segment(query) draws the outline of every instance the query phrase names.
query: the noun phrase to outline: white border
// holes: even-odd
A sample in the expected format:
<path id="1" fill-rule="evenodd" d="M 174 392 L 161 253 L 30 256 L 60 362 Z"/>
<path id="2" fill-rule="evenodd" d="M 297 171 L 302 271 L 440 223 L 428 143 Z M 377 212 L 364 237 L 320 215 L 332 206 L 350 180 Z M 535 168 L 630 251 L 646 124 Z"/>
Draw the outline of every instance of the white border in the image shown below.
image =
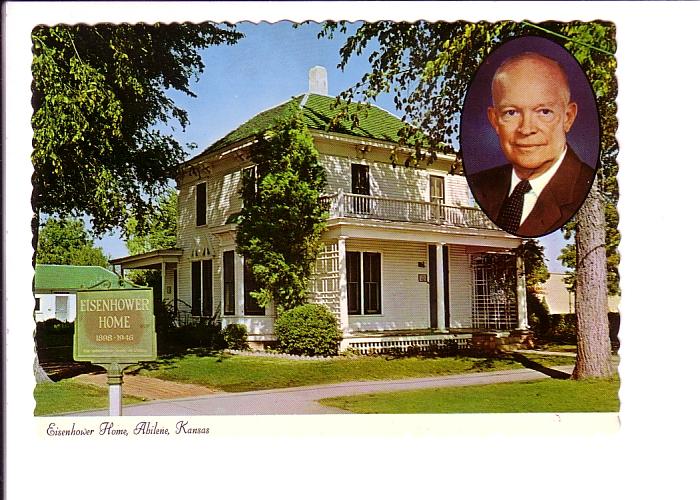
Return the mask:
<path id="1" fill-rule="evenodd" d="M 416 3 L 184 3 L 93 4 L 79 3 L 4 3 L 5 119 L 5 165 L 6 288 L 6 480 L 8 498 L 121 498 L 125 496 L 186 498 L 218 495 L 269 498 L 298 493 L 310 498 L 377 496 L 438 498 L 483 493 L 490 497 L 549 498 L 554 494 L 574 498 L 646 495 L 683 499 L 696 489 L 697 461 L 683 452 L 698 452 L 697 412 L 698 374 L 695 348 L 698 270 L 697 259 L 697 157 L 689 146 L 697 144 L 697 25 L 700 4 L 692 2 L 468 3 L 464 2 Z M 399 436 L 390 429 L 403 429 L 401 417 L 368 421 L 370 435 L 338 436 L 335 420 L 319 417 L 289 423 L 315 433 L 259 433 L 265 418 L 236 422 L 251 429 L 249 434 L 194 440 L 186 445 L 182 440 L 105 442 L 48 440 L 38 435 L 33 412 L 31 255 L 30 222 L 30 47 L 29 32 L 35 23 L 120 21 L 293 20 L 340 18 L 386 19 L 400 17 L 405 20 L 488 20 L 511 19 L 612 20 L 618 27 L 620 180 L 622 276 L 622 408 L 620 433 L 609 435 L 470 435 L 441 433 L 442 419 L 421 419 Z M 453 425 L 475 425 L 468 417 L 454 416 Z M 531 431 L 542 423 L 529 421 Z"/>

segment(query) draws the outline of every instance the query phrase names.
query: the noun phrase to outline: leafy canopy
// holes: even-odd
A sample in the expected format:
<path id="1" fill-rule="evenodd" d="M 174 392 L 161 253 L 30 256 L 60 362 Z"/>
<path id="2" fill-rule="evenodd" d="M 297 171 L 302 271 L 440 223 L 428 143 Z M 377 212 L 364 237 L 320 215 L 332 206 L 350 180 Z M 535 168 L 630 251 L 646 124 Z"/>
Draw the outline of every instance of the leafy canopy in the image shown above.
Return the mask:
<path id="1" fill-rule="evenodd" d="M 168 92 L 174 90 L 196 97 L 189 87 L 191 77 L 197 77 L 205 68 L 199 51 L 211 45 L 236 43 L 242 36 L 231 24 L 117 24 L 37 26 L 32 32 L 33 54 L 32 71 L 34 148 L 32 153 L 34 194 L 33 203 L 36 212 L 62 215 L 89 215 L 95 233 L 123 226 L 130 212 L 140 219 L 148 213 L 152 200 L 166 188 L 168 179 L 175 177 L 177 165 L 185 158 L 185 151 L 172 135 L 159 130 L 158 126 L 177 124 L 184 129 L 188 121 L 186 111 L 176 106 Z"/>
<path id="2" fill-rule="evenodd" d="M 125 233 L 127 237 L 126 245 L 130 255 L 135 255 L 161 249 L 172 248 L 176 246 L 176 241 L 178 206 L 178 192 L 170 187 L 166 192 L 156 198 L 154 210 L 142 221 L 131 215 L 126 222 Z"/>
<path id="3" fill-rule="evenodd" d="M 36 264 L 84 265 L 90 265 L 108 267 L 108 261 L 101 248 L 94 247 L 94 241 L 89 235 L 82 220 L 71 218 L 58 219 L 54 218 L 48 218 L 44 225 L 39 229 L 38 246 L 36 253 Z"/>
<path id="4" fill-rule="evenodd" d="M 320 236 L 325 226 L 326 213 L 320 202 L 320 195 L 326 184 L 325 174 L 311 136 L 303 121 L 300 112 L 280 119 L 270 130 L 257 134 L 257 142 L 252 146 L 251 157 L 255 167 L 245 171 L 240 193 L 243 200 L 243 208 L 237 220 L 237 247 L 249 263 L 261 290 L 250 294 L 262 305 L 266 305 L 272 301 L 283 311 L 305 303 L 309 278 L 320 244 Z"/>

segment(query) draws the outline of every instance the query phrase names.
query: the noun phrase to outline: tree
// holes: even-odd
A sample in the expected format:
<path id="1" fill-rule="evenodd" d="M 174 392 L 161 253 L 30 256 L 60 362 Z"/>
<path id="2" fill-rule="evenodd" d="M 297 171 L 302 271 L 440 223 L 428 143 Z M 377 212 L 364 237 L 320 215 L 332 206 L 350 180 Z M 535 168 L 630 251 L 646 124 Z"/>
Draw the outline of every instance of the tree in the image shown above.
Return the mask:
<path id="1" fill-rule="evenodd" d="M 374 23 L 363 23 L 346 41 L 341 49 L 339 68 L 344 69 L 352 57 L 362 55 L 371 41 L 379 46 L 367 56 L 372 69 L 354 85 L 339 95 L 337 100 L 339 116 L 350 112 L 350 100 L 357 99 L 367 102 L 386 92 L 393 93 L 396 109 L 403 114 L 405 143 L 415 145 L 417 159 L 427 154 L 448 150 L 457 137 L 461 107 L 474 74 L 485 57 L 501 43 L 522 35 L 535 35 L 548 38 L 564 46 L 579 62 L 592 84 L 599 110 L 601 126 L 601 158 L 597 184 L 576 218 L 566 229 L 568 236 L 580 230 L 582 235 L 576 239 L 579 250 L 577 268 L 584 263 L 597 269 L 602 258 L 605 268 L 605 252 L 591 251 L 593 242 L 605 241 L 610 255 L 611 276 L 616 277 L 616 256 L 619 237 L 616 233 L 617 174 L 615 133 L 616 129 L 615 28 L 610 22 L 546 22 L 538 25 L 508 21 L 495 23 L 437 22 L 398 23 L 382 21 Z M 607 306 L 603 310 L 598 300 L 587 300 L 598 296 L 600 286 L 606 287 L 604 275 L 586 273 L 578 280 L 577 311 L 587 310 L 592 322 L 578 320 L 579 352 L 575 377 L 608 376 L 612 373 L 607 325 Z M 337 32 L 348 33 L 347 23 L 327 22 L 318 36 L 331 38 Z M 586 349 L 596 351 L 595 362 L 580 366 Z M 598 225 L 598 213 L 608 212 L 608 224 Z"/>
<path id="2" fill-rule="evenodd" d="M 60 219 L 48 218 L 43 227 L 39 230 L 38 245 L 36 256 L 36 262 L 40 264 L 89 265 L 107 267 L 109 262 L 101 249 L 94 247 L 94 242 L 86 229 L 82 220 L 71 218 Z"/>
<path id="3" fill-rule="evenodd" d="M 203 71 L 200 49 L 213 45 L 236 43 L 242 36 L 231 24 L 115 24 L 38 26 L 31 33 L 34 55 L 32 64 L 33 116 L 33 204 L 36 213 L 80 216 L 88 214 L 93 230 L 98 234 L 115 227 L 122 227 L 130 213 L 141 221 L 150 211 L 152 200 L 163 192 L 185 155 L 183 148 L 173 136 L 158 129 L 158 125 L 176 123 L 184 129 L 188 122 L 187 113 L 176 105 L 166 92 L 172 89 L 197 97 L 189 88 L 190 79 Z"/>
<path id="4" fill-rule="evenodd" d="M 258 134 L 257 141 L 252 147 L 251 158 L 255 166 L 243 180 L 240 194 L 243 200 L 243 208 L 238 218 L 236 239 L 238 250 L 249 262 L 261 290 L 251 294 L 263 306 L 273 301 L 281 312 L 306 303 L 309 277 L 319 249 L 321 233 L 325 226 L 326 212 L 320 202 L 320 194 L 325 186 L 325 174 L 311 136 L 300 114 L 296 114 L 282 118 L 269 130 Z"/>
<path id="5" fill-rule="evenodd" d="M 526 297 L 528 313 L 528 323 L 531 329 L 536 333 L 543 333 L 549 328 L 549 310 L 546 304 L 540 297 L 542 290 L 541 285 L 546 282 L 550 275 L 545 263 L 544 252 L 544 247 L 535 240 L 526 240 L 515 252 L 522 257 L 525 265 L 526 283 Z"/>
<path id="6" fill-rule="evenodd" d="M 130 255 L 135 255 L 161 249 L 176 247 L 178 194 L 174 188 L 170 188 L 156 199 L 152 212 L 143 220 L 138 220 L 135 216 L 131 216 L 127 219 L 124 231 L 127 238 L 126 245 Z M 130 270 L 128 279 L 137 284 L 151 286 L 157 288 L 161 285 L 161 278 L 160 271 L 150 270 Z"/>
<path id="7" fill-rule="evenodd" d="M 154 209 L 145 220 L 140 221 L 133 215 L 128 218 L 125 227 L 125 234 L 127 238 L 126 245 L 130 255 L 140 254 L 160 249 L 173 248 L 176 244 L 178 205 L 178 193 L 174 188 L 170 188 L 155 200 Z"/>

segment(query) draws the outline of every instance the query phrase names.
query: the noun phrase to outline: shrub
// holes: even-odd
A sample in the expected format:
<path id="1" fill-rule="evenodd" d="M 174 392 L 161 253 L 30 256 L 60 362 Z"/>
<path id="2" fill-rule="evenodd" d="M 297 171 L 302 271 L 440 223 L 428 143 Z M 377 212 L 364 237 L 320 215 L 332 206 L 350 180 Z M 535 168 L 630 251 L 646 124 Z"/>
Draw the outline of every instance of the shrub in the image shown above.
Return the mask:
<path id="1" fill-rule="evenodd" d="M 550 341 L 576 344 L 577 331 L 576 314 L 552 314 L 549 318 L 549 323 L 548 328 L 542 333 L 536 331 L 537 339 L 544 341 Z M 620 323 L 620 317 L 619 313 L 609 311 L 608 315 L 610 336 L 612 347 L 616 350 L 619 346 L 619 342 L 618 335 Z"/>
<path id="2" fill-rule="evenodd" d="M 300 355 L 317 355 L 324 356 L 337 355 L 340 341 L 342 337 L 336 318 L 325 306 L 314 304 L 306 304 L 283 312 L 279 317 L 275 325 L 275 331 L 279 344 L 279 349 L 283 352 Z"/>
<path id="3" fill-rule="evenodd" d="M 154 306 L 155 328 L 158 335 L 164 334 L 175 327 L 176 314 L 174 310 L 171 306 L 165 304 L 159 300 L 154 301 Z"/>
<path id="4" fill-rule="evenodd" d="M 56 319 L 50 319 L 43 322 L 37 322 L 35 339 L 38 348 L 59 347 L 73 346 L 74 323 L 70 322 L 62 322 Z"/>
<path id="5" fill-rule="evenodd" d="M 547 336 L 546 335 L 550 328 L 550 316 L 548 306 L 537 295 L 528 291 L 526 296 L 528 315 L 528 323 L 531 329 L 537 337 Z"/>
<path id="6" fill-rule="evenodd" d="M 249 348 L 247 341 L 247 327 L 243 324 L 229 324 L 223 331 L 223 338 L 228 348 L 234 350 L 248 350 Z"/>
<path id="7" fill-rule="evenodd" d="M 200 322 L 171 328 L 158 335 L 158 353 L 179 353 L 193 348 L 216 349 L 221 349 L 225 347 L 221 330 L 220 325 L 216 323 Z"/>

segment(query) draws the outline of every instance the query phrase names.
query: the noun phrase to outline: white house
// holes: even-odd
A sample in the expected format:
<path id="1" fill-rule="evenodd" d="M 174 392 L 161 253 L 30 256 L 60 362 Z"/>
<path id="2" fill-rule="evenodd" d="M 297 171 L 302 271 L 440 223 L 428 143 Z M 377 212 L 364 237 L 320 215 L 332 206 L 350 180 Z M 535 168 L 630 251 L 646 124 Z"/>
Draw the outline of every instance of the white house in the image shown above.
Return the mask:
<path id="1" fill-rule="evenodd" d="M 327 173 L 327 191 L 323 199 L 331 211 L 309 293 L 310 301 L 327 305 L 337 317 L 343 332 L 342 348 L 353 347 L 361 352 L 384 347 L 424 346 L 452 339 L 466 343 L 475 334 L 484 333 L 504 337 L 527 329 L 523 264 L 518 260 L 518 293 L 505 293 L 495 288 L 491 275 L 491 262 L 498 255 L 511 254 L 523 241 L 496 228 L 474 204 L 456 155 L 439 154 L 433 163 L 423 162 L 417 167 L 402 166 L 410 151 L 398 145 L 398 132 L 403 125 L 400 119 L 379 108 L 371 107 L 358 126 L 330 128 L 335 98 L 326 95 L 325 70 L 314 68 L 310 77 L 310 91 L 258 114 L 185 164 L 178 180 L 179 194 L 177 248 L 112 260 L 123 268 L 161 268 L 164 300 L 190 308 L 193 316 L 219 316 L 223 325 L 230 323 L 247 324 L 250 342 L 264 344 L 273 341 L 274 307 L 260 308 L 249 295 L 256 285 L 242 256 L 236 251 L 234 215 L 241 210 L 239 191 L 242 177 L 253 166 L 247 154 L 257 132 L 271 126 L 275 119 L 291 107 L 300 108 Z"/>
<path id="2" fill-rule="evenodd" d="M 117 287 L 119 282 L 119 276 L 103 267 L 95 266 L 83 266 L 36 264 L 34 283 L 35 307 L 35 321 L 39 322 L 54 319 L 70 322 L 75 321 L 76 311 L 76 291 L 103 284 Z"/>

